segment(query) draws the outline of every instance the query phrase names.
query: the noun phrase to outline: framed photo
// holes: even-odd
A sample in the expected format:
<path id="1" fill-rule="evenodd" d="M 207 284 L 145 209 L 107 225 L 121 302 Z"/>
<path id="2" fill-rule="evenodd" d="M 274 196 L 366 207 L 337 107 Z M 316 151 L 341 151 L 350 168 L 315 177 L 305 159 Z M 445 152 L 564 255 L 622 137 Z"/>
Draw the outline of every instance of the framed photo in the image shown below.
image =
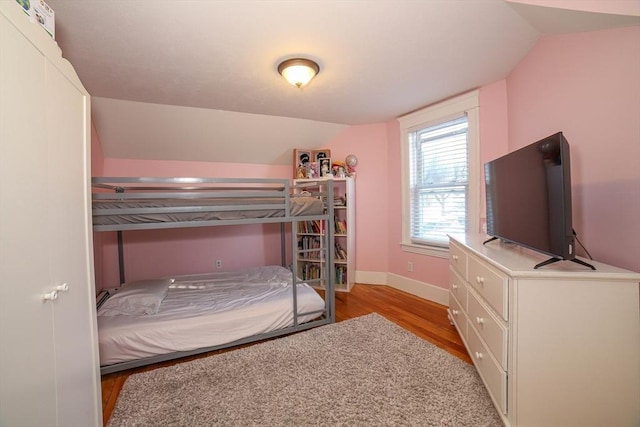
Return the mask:
<path id="1" fill-rule="evenodd" d="M 320 177 L 332 176 L 331 159 L 332 158 L 322 158 L 319 160 L 320 170 Z"/>
<path id="2" fill-rule="evenodd" d="M 308 172 L 309 168 L 308 167 L 300 166 L 302 167 L 297 167 L 295 177 L 295 179 L 307 179 L 308 177 Z"/>
<path id="3" fill-rule="evenodd" d="M 330 158 L 331 158 L 331 151 L 328 149 L 323 149 L 319 150 L 313 150 L 312 153 L 314 161 L 318 162 L 323 159 Z"/>
<path id="4" fill-rule="evenodd" d="M 307 169 L 307 178 L 311 179 L 315 179 L 319 177 L 320 168 L 319 167 L 319 163 L 314 161 L 313 162 L 309 162 L 309 165 Z"/>
<path id="5" fill-rule="evenodd" d="M 310 162 L 314 161 L 313 154 L 311 150 L 301 149 L 294 149 L 293 154 L 293 168 L 294 178 L 300 178 L 301 173 L 306 179 L 306 169 L 308 169 Z M 302 169 L 305 169 L 304 174 Z"/>

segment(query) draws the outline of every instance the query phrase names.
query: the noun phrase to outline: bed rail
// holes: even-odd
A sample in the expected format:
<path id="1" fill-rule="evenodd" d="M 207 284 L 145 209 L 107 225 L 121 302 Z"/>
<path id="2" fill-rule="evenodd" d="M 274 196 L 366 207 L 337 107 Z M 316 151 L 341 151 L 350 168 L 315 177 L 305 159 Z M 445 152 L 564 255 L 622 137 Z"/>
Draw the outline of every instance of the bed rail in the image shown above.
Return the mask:
<path id="1" fill-rule="evenodd" d="M 95 190 L 92 194 L 93 204 L 93 222 L 95 231 L 109 231 L 229 225 L 256 223 L 276 223 L 290 222 L 292 216 L 323 216 L 322 208 L 305 208 L 305 195 L 294 193 L 294 186 L 285 179 L 221 178 L 191 178 L 187 177 L 173 178 L 133 177 L 94 177 L 91 184 Z"/>

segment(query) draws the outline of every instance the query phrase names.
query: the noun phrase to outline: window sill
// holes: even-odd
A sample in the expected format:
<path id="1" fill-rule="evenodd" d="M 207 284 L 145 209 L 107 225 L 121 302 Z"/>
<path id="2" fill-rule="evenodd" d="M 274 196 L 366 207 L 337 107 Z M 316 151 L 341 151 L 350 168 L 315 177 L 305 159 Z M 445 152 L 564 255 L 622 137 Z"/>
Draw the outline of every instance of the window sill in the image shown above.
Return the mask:
<path id="1" fill-rule="evenodd" d="M 419 245 L 411 243 L 401 243 L 401 247 L 404 252 L 408 252 L 441 258 L 449 258 L 449 249 L 446 247 L 429 246 L 423 245 Z"/>

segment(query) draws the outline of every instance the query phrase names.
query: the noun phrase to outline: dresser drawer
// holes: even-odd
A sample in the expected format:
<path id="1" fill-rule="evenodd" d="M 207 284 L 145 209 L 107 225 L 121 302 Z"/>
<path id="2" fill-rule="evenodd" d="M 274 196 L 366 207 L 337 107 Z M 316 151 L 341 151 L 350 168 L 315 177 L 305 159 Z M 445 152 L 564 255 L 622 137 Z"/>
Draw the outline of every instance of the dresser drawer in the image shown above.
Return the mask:
<path id="1" fill-rule="evenodd" d="M 467 335 L 467 317 L 459 302 L 451 292 L 449 295 L 449 315 L 450 319 L 455 325 L 458 331 L 462 338 L 466 341 Z"/>
<path id="2" fill-rule="evenodd" d="M 471 358 L 496 405 L 501 412 L 507 415 L 507 375 L 505 371 L 501 369 L 498 363 L 493 358 L 476 333 L 473 327 L 469 327 L 467 343 Z"/>
<path id="3" fill-rule="evenodd" d="M 500 272 L 487 265 L 482 263 L 471 255 L 468 260 L 468 282 L 477 290 L 480 295 L 495 311 L 500 316 L 505 320 L 508 320 L 508 278 Z"/>
<path id="4" fill-rule="evenodd" d="M 468 294 L 468 305 L 467 312 L 469 321 L 473 326 L 489 348 L 498 362 L 504 370 L 507 370 L 507 352 L 508 336 L 507 329 L 478 299 L 474 292 L 470 291 Z"/>
<path id="5" fill-rule="evenodd" d="M 449 255 L 450 265 L 454 267 L 456 271 L 460 274 L 460 276 L 466 280 L 467 276 L 467 253 L 454 243 L 450 241 L 449 250 Z"/>
<path id="6" fill-rule="evenodd" d="M 456 271 L 451 265 L 449 269 L 450 287 L 450 291 L 456 298 L 462 307 L 466 311 L 467 309 L 467 286 L 465 281 Z"/>

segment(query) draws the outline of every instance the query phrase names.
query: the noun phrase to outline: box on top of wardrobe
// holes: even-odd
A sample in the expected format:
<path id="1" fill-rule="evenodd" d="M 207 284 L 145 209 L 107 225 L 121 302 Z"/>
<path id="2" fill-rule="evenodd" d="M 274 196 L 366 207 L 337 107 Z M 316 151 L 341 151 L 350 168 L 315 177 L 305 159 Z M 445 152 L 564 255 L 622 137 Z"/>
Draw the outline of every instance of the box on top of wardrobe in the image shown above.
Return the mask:
<path id="1" fill-rule="evenodd" d="M 26 14 L 36 21 L 55 39 L 55 12 L 49 5 L 42 0 L 16 0 L 24 10 Z"/>

